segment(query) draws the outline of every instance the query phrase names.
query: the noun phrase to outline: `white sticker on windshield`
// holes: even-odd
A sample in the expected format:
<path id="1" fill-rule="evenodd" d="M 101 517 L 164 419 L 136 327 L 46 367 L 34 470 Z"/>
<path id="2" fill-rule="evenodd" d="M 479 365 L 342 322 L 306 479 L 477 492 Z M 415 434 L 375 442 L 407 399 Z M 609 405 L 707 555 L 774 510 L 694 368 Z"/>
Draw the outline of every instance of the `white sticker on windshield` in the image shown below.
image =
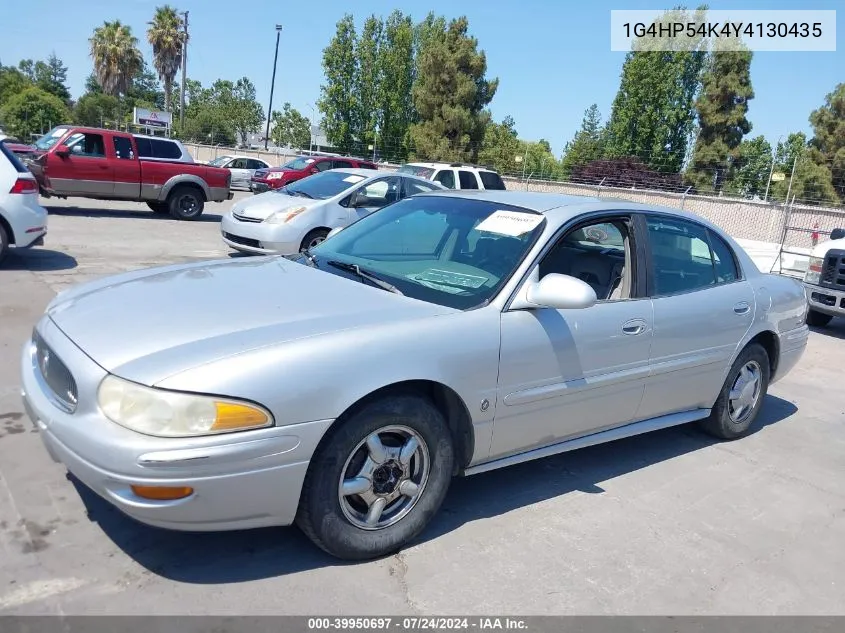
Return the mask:
<path id="1" fill-rule="evenodd" d="M 529 232 L 542 222 L 543 216 L 538 214 L 510 211 L 498 210 L 488 217 L 477 226 L 475 230 L 494 233 L 516 237 Z"/>
<path id="2" fill-rule="evenodd" d="M 343 179 L 344 182 L 355 183 L 362 181 L 365 178 L 362 176 L 355 175 L 351 175 Z"/>

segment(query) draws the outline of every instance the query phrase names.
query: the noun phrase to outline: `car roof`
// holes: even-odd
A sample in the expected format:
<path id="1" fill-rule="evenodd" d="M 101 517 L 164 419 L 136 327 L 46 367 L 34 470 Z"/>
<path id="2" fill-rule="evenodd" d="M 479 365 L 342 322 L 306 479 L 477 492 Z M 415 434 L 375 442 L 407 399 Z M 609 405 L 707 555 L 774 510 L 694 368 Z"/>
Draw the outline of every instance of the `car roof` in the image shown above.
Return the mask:
<path id="1" fill-rule="evenodd" d="M 158 140 L 178 143 L 180 142 L 176 139 L 165 137 L 152 135 L 138 134 L 133 133 L 132 135 L 137 138 L 142 138 Z"/>
<path id="2" fill-rule="evenodd" d="M 454 163 L 444 161 L 442 162 L 409 162 L 405 165 L 413 166 L 417 166 L 431 168 L 441 168 L 445 167 L 447 168 L 451 167 L 463 169 L 498 173 L 493 169 L 483 166 L 456 162 Z"/>

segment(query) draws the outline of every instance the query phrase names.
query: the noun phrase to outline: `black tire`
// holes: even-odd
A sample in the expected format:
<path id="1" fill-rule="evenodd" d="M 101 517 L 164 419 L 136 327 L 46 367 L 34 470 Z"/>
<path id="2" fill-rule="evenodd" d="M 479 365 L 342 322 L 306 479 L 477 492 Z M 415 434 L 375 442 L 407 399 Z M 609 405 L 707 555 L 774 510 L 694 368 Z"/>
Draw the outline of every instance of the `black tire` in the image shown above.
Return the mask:
<path id="1" fill-rule="evenodd" d="M 179 185 L 174 188 L 168 196 L 167 203 L 171 216 L 179 220 L 195 220 L 202 214 L 204 207 L 204 196 L 200 189 L 196 187 L 188 185 Z"/>
<path id="2" fill-rule="evenodd" d="M 814 327 L 826 327 L 832 319 L 833 316 L 810 309 L 807 314 L 806 321 L 807 325 Z"/>
<path id="3" fill-rule="evenodd" d="M 319 547 L 333 556 L 348 560 L 363 560 L 387 555 L 400 549 L 420 534 L 441 506 L 451 482 L 455 458 L 450 431 L 441 413 L 427 398 L 411 394 L 397 394 L 367 403 L 331 430 L 312 458 L 302 489 L 296 522 L 302 531 Z M 428 477 L 416 500 L 401 518 L 394 518 L 395 522 L 375 529 L 367 529 L 357 526 L 347 517 L 348 510 L 341 506 L 340 486 L 342 474 L 345 478 L 354 476 L 356 447 L 377 431 L 396 426 L 411 430 L 422 439 L 428 462 Z M 374 472 L 370 482 L 379 480 Z M 360 449 L 369 454 L 366 445 Z M 384 510 L 389 513 L 390 505 Z"/>
<path id="4" fill-rule="evenodd" d="M 711 415 L 699 423 L 702 429 L 709 434 L 715 437 L 726 440 L 734 440 L 746 435 L 757 416 L 767 393 L 770 376 L 770 359 L 765 349 L 757 343 L 752 343 L 745 348 L 736 359 L 729 372 L 718 398 L 711 411 Z M 750 409 L 746 412 L 736 408 L 732 403 L 730 395 L 743 369 L 753 364 L 759 372 L 759 388 Z"/>
<path id="5" fill-rule="evenodd" d="M 300 246 L 300 251 L 303 251 L 307 248 L 312 248 L 324 240 L 325 240 L 329 233 L 329 231 L 325 229 L 314 229 L 307 234 L 303 239 Z"/>
<path id="6" fill-rule="evenodd" d="M 1 264 L 8 254 L 9 248 L 9 237 L 5 229 L 0 222 L 0 262 Z"/>
<path id="7" fill-rule="evenodd" d="M 157 214 L 165 214 L 169 213 L 169 206 L 167 202 L 146 202 L 147 206 L 149 207 L 151 211 Z"/>

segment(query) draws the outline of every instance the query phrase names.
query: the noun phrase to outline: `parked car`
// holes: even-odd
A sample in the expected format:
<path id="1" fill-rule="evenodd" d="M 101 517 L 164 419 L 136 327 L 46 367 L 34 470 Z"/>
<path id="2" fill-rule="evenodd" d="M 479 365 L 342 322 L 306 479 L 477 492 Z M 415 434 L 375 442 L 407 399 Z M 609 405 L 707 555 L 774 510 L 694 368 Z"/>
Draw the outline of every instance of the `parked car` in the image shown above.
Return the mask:
<path id="1" fill-rule="evenodd" d="M 807 346 L 806 301 L 799 280 L 761 273 L 743 250 L 715 225 L 689 213 L 625 201 L 512 191 L 463 192 L 439 191 L 405 198 L 346 227 L 297 259 L 268 257 L 182 264 L 103 278 L 63 292 L 51 302 L 22 353 L 24 404 L 50 454 L 106 500 L 143 523 L 178 530 L 227 530 L 297 523 L 318 546 L 341 559 L 362 559 L 393 553 L 418 535 L 436 513 L 455 474 L 470 475 L 595 444 L 694 421 L 715 437 L 732 440 L 750 433 L 770 385 L 792 371 Z"/>
<path id="2" fill-rule="evenodd" d="M 346 168 L 351 168 L 377 170 L 377 165 L 370 161 L 356 158 L 331 156 L 300 156 L 280 167 L 272 168 L 265 170 L 257 170 L 250 182 L 251 189 L 255 194 L 263 193 L 272 189 L 279 189 L 291 183 L 314 174 L 331 169 Z"/>
<path id="3" fill-rule="evenodd" d="M 845 316 L 845 229 L 839 228 L 831 232 L 830 239 L 817 245 L 813 248 L 804 279 L 804 284 L 809 306 L 807 321 L 810 326 L 824 327 L 836 316 Z"/>
<path id="4" fill-rule="evenodd" d="M 209 162 L 208 165 L 229 169 L 232 174 L 231 186 L 234 188 L 250 190 L 250 181 L 256 170 L 264 170 L 272 168 L 268 163 L 262 160 L 245 156 L 229 155 L 223 155 Z"/>
<path id="5" fill-rule="evenodd" d="M 5 142 L 0 142 L 0 264 L 4 260 L 10 248 L 26 248 L 42 244 L 47 231 L 47 211 L 40 206 L 38 199 L 38 185 L 35 178 L 17 156 L 11 151 Z"/>
<path id="6" fill-rule="evenodd" d="M 244 252 L 256 254 L 294 254 L 307 248 L 311 248 L 323 241 L 332 229 L 345 226 L 386 205 L 409 196 L 442 188 L 439 184 L 411 176 L 349 168 L 328 170 L 298 181 L 281 189 L 267 192 L 238 202 L 223 217 L 220 225 L 223 241 L 232 248 Z"/>
<path id="7" fill-rule="evenodd" d="M 30 170 L 35 174 L 44 196 L 77 197 L 145 202 L 156 213 L 168 213 L 179 220 L 194 220 L 202 214 L 206 202 L 219 202 L 233 198 L 230 188 L 231 173 L 225 169 L 186 162 L 183 155 L 175 156 L 180 144 L 157 138 L 134 135 L 105 129 L 59 126 L 34 143 L 40 154 L 29 162 Z"/>
<path id="8" fill-rule="evenodd" d="M 16 154 L 20 157 L 24 157 L 35 153 L 36 149 L 33 145 L 23 143 L 17 138 L 5 136 L 6 137 L 0 138 L 0 143 L 4 144 L 10 151 Z"/>
<path id="9" fill-rule="evenodd" d="M 438 182 L 448 189 L 458 189 L 505 190 L 506 186 L 498 173 L 490 168 L 461 163 L 446 163 L 431 162 L 427 163 L 407 163 L 398 168 L 398 173 L 407 173 Z"/>

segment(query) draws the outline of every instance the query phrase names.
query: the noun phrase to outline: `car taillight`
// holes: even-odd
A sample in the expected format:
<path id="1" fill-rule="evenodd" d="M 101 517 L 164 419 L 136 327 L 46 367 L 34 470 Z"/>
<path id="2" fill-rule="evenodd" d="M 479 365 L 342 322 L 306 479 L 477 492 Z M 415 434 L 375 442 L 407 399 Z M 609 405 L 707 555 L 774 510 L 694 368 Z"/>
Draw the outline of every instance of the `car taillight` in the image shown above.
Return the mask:
<path id="1" fill-rule="evenodd" d="M 18 178 L 12 187 L 9 193 L 12 194 L 21 194 L 38 193 L 38 187 L 37 183 L 34 179 Z"/>

